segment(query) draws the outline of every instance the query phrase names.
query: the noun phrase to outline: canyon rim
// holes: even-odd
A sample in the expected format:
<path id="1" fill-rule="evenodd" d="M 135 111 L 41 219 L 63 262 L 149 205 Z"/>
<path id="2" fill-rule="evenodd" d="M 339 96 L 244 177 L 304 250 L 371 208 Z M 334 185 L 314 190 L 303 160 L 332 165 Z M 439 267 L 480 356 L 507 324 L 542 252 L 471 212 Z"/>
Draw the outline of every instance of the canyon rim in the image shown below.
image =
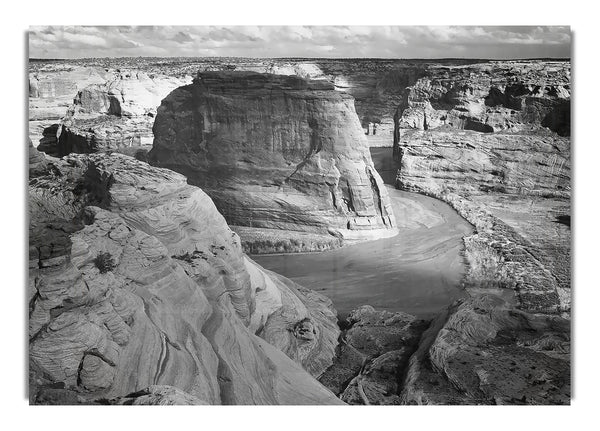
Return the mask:
<path id="1" fill-rule="evenodd" d="M 27 286 L 29 403 L 48 405 L 562 405 L 571 403 L 571 84 L 570 29 L 566 27 L 297 27 L 43 27 L 30 28 L 28 143 L 29 277 Z M 485 46 L 476 57 L 435 55 L 447 40 Z M 399 40 L 434 53 L 426 58 L 409 57 Z M 110 50 L 95 51 L 91 40 L 104 39 Z M 315 55 L 326 44 L 331 55 Z"/>

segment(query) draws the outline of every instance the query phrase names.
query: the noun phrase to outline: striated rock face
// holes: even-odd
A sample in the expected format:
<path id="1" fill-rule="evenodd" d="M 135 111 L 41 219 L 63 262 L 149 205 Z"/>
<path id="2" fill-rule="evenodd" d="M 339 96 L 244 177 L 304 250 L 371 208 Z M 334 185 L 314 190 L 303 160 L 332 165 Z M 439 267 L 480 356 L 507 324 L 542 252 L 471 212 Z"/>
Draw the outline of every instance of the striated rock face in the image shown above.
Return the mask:
<path id="1" fill-rule="evenodd" d="M 326 404 L 340 402 L 310 375 L 318 376 L 330 365 L 338 335 L 334 312 L 325 298 L 265 271 L 242 254 L 238 236 L 230 230 L 208 196 L 199 189 L 188 185 L 184 176 L 117 154 L 72 155 L 61 160 L 48 158 L 43 166 L 32 148 L 35 169 L 30 170 L 30 277 L 29 281 L 30 391 L 32 403 L 84 403 L 103 402 L 143 404 L 199 403 L 218 404 Z"/>
<path id="2" fill-rule="evenodd" d="M 401 393 L 402 403 L 410 404 L 570 404 L 570 321 L 556 316 L 527 313 L 516 309 L 494 295 L 482 295 L 450 307 L 447 313 L 440 315 L 423 335 L 417 352 L 411 357 Z"/>
<path id="3" fill-rule="evenodd" d="M 72 105 L 66 113 L 56 134 L 58 140 L 41 146 L 40 150 L 59 157 L 72 153 L 89 153 L 103 151 L 115 151 L 125 153 L 143 159 L 150 148 L 153 140 L 152 127 L 156 113 L 156 109 L 160 104 L 161 100 L 174 89 L 186 83 L 185 79 L 151 75 L 137 71 L 120 71 L 104 82 L 87 86 L 77 92 Z"/>
<path id="4" fill-rule="evenodd" d="M 291 60 L 265 59 L 233 59 L 219 58 L 208 63 L 198 62 L 199 71 L 247 71 L 285 75 L 295 75 L 308 79 L 324 80 L 333 84 L 336 90 L 349 94 L 355 99 L 356 111 L 368 143 L 369 147 L 391 147 L 393 143 L 394 119 L 394 111 L 402 100 L 406 87 L 414 84 L 424 73 L 426 66 L 424 61 L 412 61 L 381 59 L 376 61 L 369 59 L 317 59 L 305 60 L 301 59 Z"/>
<path id="5" fill-rule="evenodd" d="M 434 130 L 407 133 L 398 143 L 395 153 L 401 164 L 397 178 L 397 187 L 426 193 L 450 203 L 459 213 L 476 227 L 478 233 L 465 239 L 465 255 L 469 264 L 468 288 L 507 288 L 515 290 L 517 303 L 524 308 L 541 312 L 567 312 L 570 308 L 570 208 L 570 140 L 556 135 L 483 134 L 469 131 L 455 132 Z"/>
<path id="6" fill-rule="evenodd" d="M 60 65 L 48 64 L 43 67 L 32 70 L 29 75 L 29 104 L 28 108 L 29 124 L 29 136 L 36 147 L 40 144 L 55 145 L 60 121 L 64 116 L 78 91 L 89 85 L 104 83 L 109 75 L 104 69 L 69 65 Z"/>
<path id="7" fill-rule="evenodd" d="M 563 136 L 570 135 L 570 63 L 562 61 L 553 62 L 545 61 L 504 61 L 482 63 L 470 65 L 432 65 L 427 68 L 426 76 L 420 79 L 406 90 L 402 103 L 398 107 L 396 115 L 397 134 L 401 135 L 403 129 L 412 129 L 431 130 L 442 126 L 486 132 L 535 130 L 541 128 L 547 128 Z"/>
<path id="8" fill-rule="evenodd" d="M 150 163 L 175 170 L 186 175 L 190 183 L 202 187 L 212 198 L 230 225 L 336 235 L 349 238 L 364 237 L 372 238 L 395 233 L 395 223 L 386 190 L 380 177 L 373 167 L 365 137 L 355 112 L 352 98 L 334 90 L 332 85 L 324 81 L 307 81 L 299 77 L 240 72 L 200 73 L 194 84 L 174 90 L 161 104 L 154 126 L 154 145 L 149 155 Z"/>
<path id="9" fill-rule="evenodd" d="M 397 185 L 403 188 L 430 189 L 444 189 L 452 191 L 459 191 L 473 195 L 492 193 L 498 193 L 522 196 L 535 196 L 549 198 L 569 198 L 571 189 L 570 148 L 570 139 L 554 135 L 514 134 L 485 134 L 467 131 L 414 131 L 408 132 L 398 141 L 396 149 L 396 159 L 400 161 L 401 167 L 397 177 Z"/>
<path id="10" fill-rule="evenodd" d="M 507 287 L 515 292 L 514 302 L 522 309 L 551 313 L 568 313 L 570 309 L 570 196 L 571 192 L 570 105 L 570 64 L 566 62 L 538 61 L 508 62 L 483 63 L 469 66 L 432 66 L 427 69 L 427 75 L 408 88 L 405 101 L 397 109 L 394 148 L 394 158 L 399 168 L 396 187 L 428 194 L 450 203 L 459 213 L 476 227 L 478 233 L 465 239 L 465 256 L 470 268 L 465 283 L 470 292 Z"/>

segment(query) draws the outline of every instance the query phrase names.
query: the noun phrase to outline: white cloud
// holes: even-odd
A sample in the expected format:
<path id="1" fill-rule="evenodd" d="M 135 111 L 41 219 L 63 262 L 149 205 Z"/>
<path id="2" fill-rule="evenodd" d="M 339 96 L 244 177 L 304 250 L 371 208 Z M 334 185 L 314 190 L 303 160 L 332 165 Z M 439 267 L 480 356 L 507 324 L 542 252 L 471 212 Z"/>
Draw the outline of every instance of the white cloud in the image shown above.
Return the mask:
<path id="1" fill-rule="evenodd" d="M 452 57 L 505 58 L 555 56 L 570 57 L 570 30 L 564 27 L 424 26 L 401 27 L 397 26 L 210 26 L 109 26 L 105 27 L 46 26 L 30 28 L 30 57 L 68 58 L 90 56 L 240 56 L 305 57 L 316 56 L 339 57 L 376 57 L 419 58 Z"/>

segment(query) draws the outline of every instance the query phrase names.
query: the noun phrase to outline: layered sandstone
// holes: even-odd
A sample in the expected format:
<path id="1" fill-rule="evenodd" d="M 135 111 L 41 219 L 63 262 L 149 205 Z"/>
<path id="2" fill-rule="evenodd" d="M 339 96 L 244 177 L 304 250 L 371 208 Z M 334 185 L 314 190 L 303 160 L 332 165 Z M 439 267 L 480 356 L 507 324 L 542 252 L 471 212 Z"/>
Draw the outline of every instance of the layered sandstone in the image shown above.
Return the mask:
<path id="1" fill-rule="evenodd" d="M 29 74 L 29 104 L 28 108 L 29 124 L 29 136 L 32 140 L 35 147 L 41 144 L 55 144 L 60 121 L 65 115 L 78 91 L 89 85 L 100 84 L 105 82 L 109 75 L 104 69 L 71 65 L 47 64 L 42 67 L 31 70 Z"/>
<path id="2" fill-rule="evenodd" d="M 152 144 L 153 139 L 152 128 L 157 109 L 162 99 L 174 89 L 186 83 L 186 79 L 176 78 L 158 75 L 149 75 L 140 71 L 119 70 L 114 72 L 106 81 L 89 85 L 76 92 L 73 103 L 65 113 L 56 132 L 56 142 L 43 143 L 40 150 L 52 155 L 60 157 L 72 153 L 88 153 L 104 151 L 115 151 L 135 156 L 144 159 Z"/>
<path id="3" fill-rule="evenodd" d="M 330 364 L 338 332 L 330 301 L 262 269 L 242 253 L 240 242 L 204 192 L 187 184 L 184 176 L 117 154 L 72 155 L 62 159 L 44 158 L 31 147 L 32 168 L 29 185 L 30 221 L 30 265 L 29 304 L 30 398 L 33 403 L 87 403 L 102 402 L 132 404 L 162 403 L 253 404 L 326 404 L 340 402 L 308 373 L 318 377 Z"/>
<path id="4" fill-rule="evenodd" d="M 394 119 L 394 109 L 401 103 L 406 87 L 414 84 L 424 73 L 426 63 L 422 61 L 343 59 L 345 60 L 327 59 L 292 59 L 288 60 L 266 59 L 227 59 L 223 58 L 197 64 L 200 71 L 247 71 L 285 75 L 296 75 L 307 79 L 328 81 L 335 86 L 335 90 L 349 94 L 354 97 L 357 114 L 370 147 L 391 147 L 393 143 Z"/>
<path id="5" fill-rule="evenodd" d="M 154 126 L 154 145 L 149 156 L 151 164 L 169 168 L 186 175 L 190 183 L 199 186 L 209 194 L 230 225 L 326 235 L 348 238 L 375 238 L 395 233 L 395 222 L 386 190 L 380 177 L 373 166 L 364 134 L 354 109 L 352 97 L 336 91 L 329 82 L 305 80 L 299 77 L 241 72 L 201 72 L 193 84 L 179 88 L 162 101 Z"/>
<path id="6" fill-rule="evenodd" d="M 469 66 L 448 66 L 430 67 L 426 76 L 407 89 L 405 101 L 398 108 L 396 115 L 394 158 L 398 166 L 397 187 L 429 194 L 450 203 L 459 213 L 476 227 L 478 233 L 465 239 L 465 254 L 469 268 L 465 283 L 470 292 L 478 292 L 482 289 L 508 288 L 515 292 L 514 300 L 519 307 L 537 312 L 568 313 L 570 309 L 570 206 L 571 182 L 570 116 L 570 66 L 568 62 L 530 61 L 526 62 L 485 62 Z"/>
<path id="7" fill-rule="evenodd" d="M 401 136 L 403 129 L 413 129 L 430 130 L 445 126 L 489 133 L 501 131 L 519 132 L 547 128 L 563 136 L 570 135 L 570 63 L 563 61 L 503 61 L 499 62 L 487 62 L 470 65 L 430 65 L 427 69 L 425 75 L 408 88 L 396 112 L 397 134 Z"/>

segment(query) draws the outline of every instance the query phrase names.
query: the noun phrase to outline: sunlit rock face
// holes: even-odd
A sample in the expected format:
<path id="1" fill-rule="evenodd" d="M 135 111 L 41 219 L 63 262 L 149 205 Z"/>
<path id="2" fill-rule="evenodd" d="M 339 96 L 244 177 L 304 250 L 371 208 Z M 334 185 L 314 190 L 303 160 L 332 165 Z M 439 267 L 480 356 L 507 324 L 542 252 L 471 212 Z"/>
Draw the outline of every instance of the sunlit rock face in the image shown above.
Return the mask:
<path id="1" fill-rule="evenodd" d="M 211 197 L 229 224 L 259 228 L 327 234 L 338 236 L 375 238 L 395 233 L 395 223 L 386 190 L 372 163 L 364 133 L 355 112 L 352 97 L 335 91 L 332 84 L 325 81 L 308 81 L 298 77 L 246 72 L 201 72 L 193 84 L 173 91 L 160 106 L 154 126 L 154 146 L 149 156 L 150 164 L 169 168 L 186 175 L 190 183 L 202 187 Z"/>
<path id="2" fill-rule="evenodd" d="M 31 147 L 29 193 L 30 225 L 29 304 L 30 400 L 34 403 L 75 403 L 192 404 L 328 404 L 340 401 L 314 379 L 331 363 L 338 334 L 334 313 L 328 300 L 264 270 L 243 255 L 238 236 L 232 232 L 207 195 L 174 172 L 153 167 L 121 154 L 72 155 L 62 159 L 44 158 Z"/>
<path id="3" fill-rule="evenodd" d="M 57 63 L 59 64 L 47 64 L 41 67 L 34 68 L 29 75 L 29 96 L 28 117 L 29 135 L 35 147 L 41 144 L 55 146 L 60 122 L 65 115 L 78 91 L 89 85 L 104 83 L 111 75 L 101 68 L 86 67 Z"/>
<path id="4" fill-rule="evenodd" d="M 507 288 L 515 291 L 515 302 L 521 308 L 539 312 L 568 313 L 570 309 L 570 238 L 571 151 L 570 132 L 570 63 L 562 61 L 538 61 L 518 62 L 504 61 L 465 66 L 449 66 L 429 67 L 428 75 L 407 89 L 406 100 L 397 109 L 394 148 L 394 158 L 399 168 L 396 183 L 399 188 L 422 192 L 446 201 L 477 228 L 477 233 L 465 239 L 465 256 L 469 265 L 466 283 L 471 289 Z"/>
<path id="5" fill-rule="evenodd" d="M 570 135 L 570 63 L 565 61 L 501 61 L 466 65 L 430 65 L 427 69 L 425 75 L 408 88 L 396 112 L 397 138 L 407 129 L 431 130 L 444 126 L 452 128 L 465 129 L 488 133 L 501 131 L 520 132 L 547 128 L 563 136 Z"/>
<path id="6" fill-rule="evenodd" d="M 121 70 L 109 76 L 106 81 L 89 85 L 76 92 L 73 103 L 65 113 L 56 132 L 56 141 L 43 145 L 39 149 L 49 154 L 60 157 L 72 153 L 89 153 L 103 151 L 115 151 L 135 156 L 144 160 L 152 144 L 152 128 L 157 109 L 162 99 L 174 89 L 186 83 L 190 79 L 170 77 L 159 75 L 149 75 L 145 72 Z"/>

